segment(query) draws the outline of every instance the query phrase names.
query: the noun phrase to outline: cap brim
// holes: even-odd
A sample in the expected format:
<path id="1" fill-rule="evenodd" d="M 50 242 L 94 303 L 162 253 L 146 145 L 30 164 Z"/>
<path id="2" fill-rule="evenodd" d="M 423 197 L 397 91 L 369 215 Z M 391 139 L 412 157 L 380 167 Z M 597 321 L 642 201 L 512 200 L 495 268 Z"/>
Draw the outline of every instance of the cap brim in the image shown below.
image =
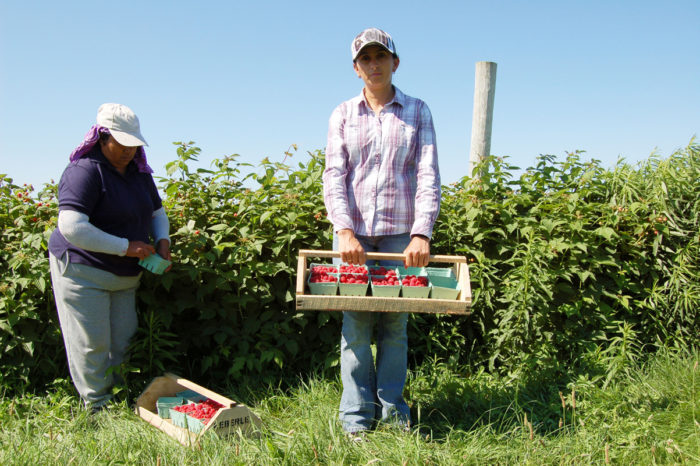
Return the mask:
<path id="1" fill-rule="evenodd" d="M 128 133 L 112 130 L 110 130 L 110 133 L 118 143 L 122 145 L 127 147 L 142 146 L 149 146 L 145 140 L 141 134 L 137 136 Z"/>

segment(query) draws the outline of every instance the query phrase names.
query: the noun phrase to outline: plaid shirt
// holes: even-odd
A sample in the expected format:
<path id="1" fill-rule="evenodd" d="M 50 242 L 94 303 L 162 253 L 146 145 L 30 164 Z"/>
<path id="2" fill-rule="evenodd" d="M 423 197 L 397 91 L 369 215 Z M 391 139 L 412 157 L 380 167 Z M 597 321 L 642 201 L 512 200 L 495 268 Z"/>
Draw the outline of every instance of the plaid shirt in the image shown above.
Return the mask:
<path id="1" fill-rule="evenodd" d="M 339 105 L 330 116 L 326 157 L 326 165 L 323 177 L 325 206 L 335 231 L 349 229 L 362 236 L 377 236 L 401 234 L 422 235 L 430 238 L 440 205 L 441 189 L 434 128 L 429 108 L 423 101 L 406 95 L 395 87 L 395 97 L 376 115 L 364 98 L 364 93 Z"/>

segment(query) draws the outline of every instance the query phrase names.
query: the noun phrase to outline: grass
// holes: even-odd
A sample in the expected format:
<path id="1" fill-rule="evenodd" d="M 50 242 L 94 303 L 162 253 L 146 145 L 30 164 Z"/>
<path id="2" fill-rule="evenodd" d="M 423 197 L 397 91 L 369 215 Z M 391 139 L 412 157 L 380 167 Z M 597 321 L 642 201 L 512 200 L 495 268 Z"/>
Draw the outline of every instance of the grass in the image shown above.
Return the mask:
<path id="1" fill-rule="evenodd" d="M 222 392 L 251 406 L 265 423 L 259 438 L 241 438 L 225 441 L 205 437 L 199 449 L 185 448 L 135 416 L 127 403 L 116 404 L 109 410 L 92 416 L 82 409 L 68 381 L 59 381 L 46 396 L 28 395 L 15 398 L 0 396 L 0 464 L 362 464 L 645 464 L 700 464 L 700 351 L 688 351 L 682 354 L 661 352 L 642 366 L 621 373 L 603 390 L 602 383 L 582 377 L 560 387 L 555 380 L 531 382 L 495 377 L 482 372 L 472 374 L 438 363 L 426 364 L 411 373 L 406 387 L 417 428 L 410 434 L 382 425 L 359 444 L 346 439 L 337 422 L 337 407 L 340 395 L 340 382 L 316 376 L 300 380 L 290 389 L 229 387 Z"/>

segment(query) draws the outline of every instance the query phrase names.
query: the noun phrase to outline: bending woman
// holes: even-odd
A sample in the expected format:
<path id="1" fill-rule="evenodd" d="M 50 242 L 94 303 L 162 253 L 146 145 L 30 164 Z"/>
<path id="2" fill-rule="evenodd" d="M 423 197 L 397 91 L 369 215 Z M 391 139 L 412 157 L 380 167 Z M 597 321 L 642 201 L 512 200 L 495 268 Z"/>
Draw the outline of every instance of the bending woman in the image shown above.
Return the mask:
<path id="1" fill-rule="evenodd" d="M 97 124 L 92 127 L 81 144 L 71 154 L 69 164 L 62 174 L 58 192 L 59 205 L 58 226 L 52 233 L 49 243 L 52 284 L 72 380 L 86 407 L 94 411 L 102 408 L 109 401 L 114 380 L 108 369 L 122 364 L 130 340 L 136 330 L 138 322 L 135 305 L 135 294 L 143 270 L 137 262 L 156 252 L 166 260 L 170 260 L 169 222 L 145 157 L 143 146 L 147 145 L 140 131 L 139 121 L 133 111 L 124 105 L 108 103 L 98 109 Z"/>

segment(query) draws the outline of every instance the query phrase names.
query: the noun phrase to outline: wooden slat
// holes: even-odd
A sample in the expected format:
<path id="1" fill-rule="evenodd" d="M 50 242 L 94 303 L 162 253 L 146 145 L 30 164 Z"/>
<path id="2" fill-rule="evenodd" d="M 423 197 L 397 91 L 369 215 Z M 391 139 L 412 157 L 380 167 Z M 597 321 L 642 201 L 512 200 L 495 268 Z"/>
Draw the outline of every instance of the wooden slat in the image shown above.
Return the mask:
<path id="1" fill-rule="evenodd" d="M 161 418 L 156 414 L 143 407 L 136 407 L 136 414 L 138 415 L 147 422 L 176 440 L 184 446 L 192 447 L 197 445 L 198 441 L 198 435 L 186 429 L 181 428 L 173 424 L 171 420 Z"/>
<path id="2" fill-rule="evenodd" d="M 306 268 L 306 255 L 299 255 L 298 262 L 298 267 L 296 293 L 299 294 L 303 294 L 305 284 L 306 276 L 305 272 Z"/>
<path id="3" fill-rule="evenodd" d="M 234 401 L 229 399 L 195 383 L 171 373 L 164 373 L 165 377 L 172 380 L 181 386 L 194 391 L 221 404 L 225 407 L 232 407 L 238 404 Z"/>
<path id="4" fill-rule="evenodd" d="M 468 267 L 466 263 L 457 264 L 457 271 L 456 275 L 458 280 L 458 284 L 460 289 L 460 294 L 457 299 L 463 299 L 469 301 L 469 306 L 471 306 L 471 295 L 470 280 L 469 271 Z"/>
<path id="5" fill-rule="evenodd" d="M 397 312 L 428 313 L 467 314 L 470 302 L 461 300 L 426 299 L 416 298 L 373 297 L 369 296 L 360 297 L 354 296 L 331 296 L 306 294 L 297 296 L 297 310 L 356 311 L 379 312 Z"/>

